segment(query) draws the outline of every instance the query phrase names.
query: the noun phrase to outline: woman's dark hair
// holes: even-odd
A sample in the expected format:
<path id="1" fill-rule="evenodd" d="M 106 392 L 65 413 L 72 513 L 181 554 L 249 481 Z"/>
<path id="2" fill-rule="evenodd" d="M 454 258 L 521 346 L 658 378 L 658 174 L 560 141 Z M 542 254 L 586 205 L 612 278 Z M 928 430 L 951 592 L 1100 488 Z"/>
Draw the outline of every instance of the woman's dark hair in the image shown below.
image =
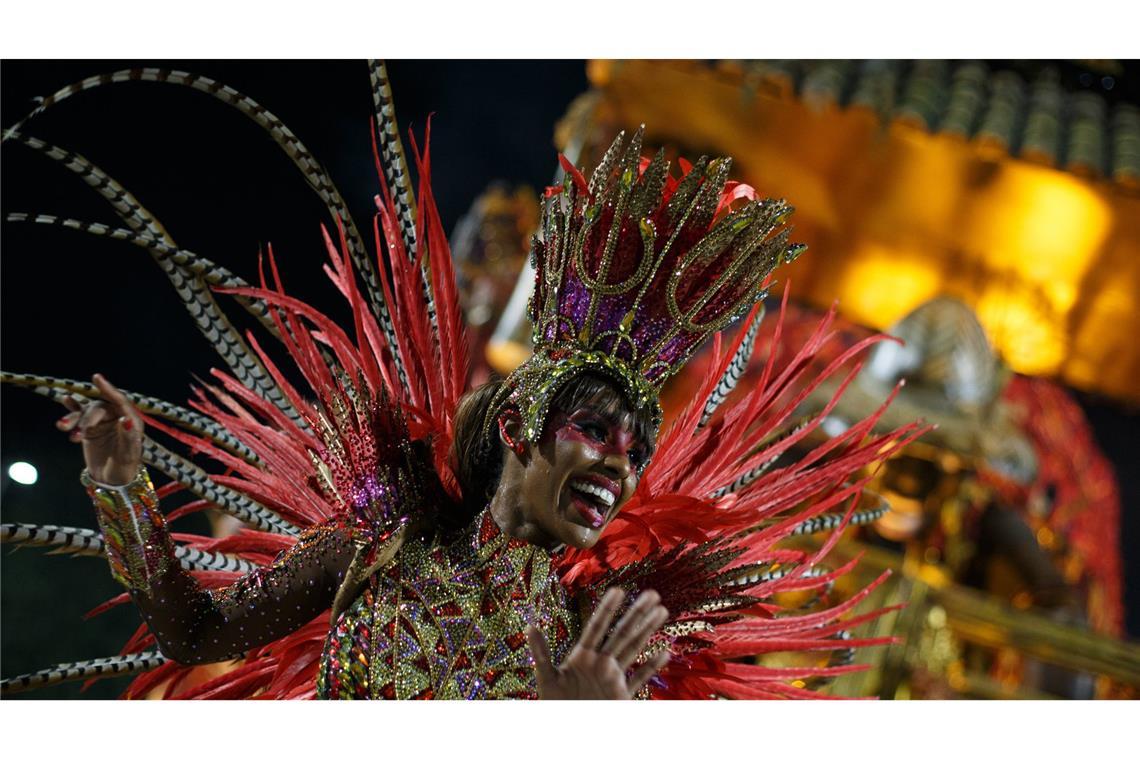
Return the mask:
<path id="1" fill-rule="evenodd" d="M 452 453 L 456 476 L 463 493 L 463 523 L 467 522 L 487 505 L 498 486 L 503 466 L 503 449 L 497 425 L 485 425 L 488 418 L 499 413 L 500 409 L 492 409 L 492 403 L 503 381 L 495 378 L 460 399 L 454 422 L 455 433 Z M 652 449 L 655 433 L 650 412 L 646 410 L 633 411 L 625 398 L 608 379 L 596 374 L 585 374 L 572 379 L 557 391 L 550 405 L 550 411 L 570 412 L 587 406 L 606 416 L 631 416 L 634 435 Z"/>

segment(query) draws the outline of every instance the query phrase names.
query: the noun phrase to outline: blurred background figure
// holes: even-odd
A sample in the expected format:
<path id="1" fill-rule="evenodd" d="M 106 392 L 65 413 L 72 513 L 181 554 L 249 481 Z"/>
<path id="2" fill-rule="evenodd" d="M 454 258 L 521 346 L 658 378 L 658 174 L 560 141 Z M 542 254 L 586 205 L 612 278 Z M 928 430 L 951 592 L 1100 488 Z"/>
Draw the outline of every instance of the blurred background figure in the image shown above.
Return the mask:
<path id="1" fill-rule="evenodd" d="M 540 210 L 537 196 L 533 189 L 522 187 L 511 190 L 505 182 L 496 182 L 480 195 L 456 225 L 450 241 L 465 315 L 472 360 L 472 382 L 475 387 L 489 379 L 493 367 L 516 367 L 525 357 L 525 353 L 512 348 L 516 343 L 487 346 L 513 291 L 530 251 L 531 238 L 537 229 Z M 501 357 L 496 350 L 506 352 Z"/>

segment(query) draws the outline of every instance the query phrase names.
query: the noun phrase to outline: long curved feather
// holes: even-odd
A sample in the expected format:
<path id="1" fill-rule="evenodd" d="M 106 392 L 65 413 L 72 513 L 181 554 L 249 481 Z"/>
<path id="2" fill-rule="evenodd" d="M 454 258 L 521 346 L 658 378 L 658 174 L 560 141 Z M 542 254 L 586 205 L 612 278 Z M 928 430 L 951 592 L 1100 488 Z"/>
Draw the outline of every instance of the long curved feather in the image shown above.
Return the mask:
<path id="1" fill-rule="evenodd" d="M 416 222 L 417 216 L 409 168 L 399 130 L 392 93 L 385 65 L 382 60 L 370 59 L 368 63 L 376 121 L 376 131 L 382 174 L 392 192 L 394 210 L 399 223 L 404 244 L 410 258 L 415 261 L 417 251 Z"/>
<path id="2" fill-rule="evenodd" d="M 392 190 L 391 201 L 399 226 L 407 255 L 411 261 L 418 262 L 423 236 L 422 221 L 417 213 L 408 164 L 399 131 L 392 94 L 384 61 L 372 59 L 369 63 L 375 113 L 374 143 L 379 149 L 377 163 L 382 182 Z M 436 306 L 429 279 L 430 262 L 425 260 L 421 266 L 422 286 L 430 323 L 436 327 Z M 424 179 L 421 173 L 421 189 Z"/>
<path id="3" fill-rule="evenodd" d="M 154 249 L 155 253 L 167 255 L 179 266 L 187 269 L 208 284 L 240 286 L 245 283 L 223 267 L 179 248 L 164 226 L 130 193 L 117 181 L 82 155 L 20 133 L 13 133 L 11 137 L 61 164 L 102 196 L 112 206 L 116 213 L 136 234 L 147 237 L 163 244 L 166 248 Z M 276 328 L 268 317 L 262 304 L 240 298 L 239 303 L 267 329 L 272 331 Z M 23 221 L 10 217 L 7 221 Z M 113 231 L 108 236 L 116 237 Z"/>
<path id="4" fill-rule="evenodd" d="M 250 449 L 228 430 L 210 417 L 157 398 L 125 390 L 121 391 L 144 414 L 171 420 L 196 435 L 203 437 L 253 463 L 259 460 Z M 87 399 L 96 399 L 101 396 L 96 387 L 90 382 L 32 374 L 0 371 L 0 382 L 30 388 L 36 393 L 57 400 L 65 396 L 77 395 Z"/>
<path id="5" fill-rule="evenodd" d="M 796 525 L 789 535 L 807 535 L 836 529 L 843 523 L 845 516 L 832 513 L 817 516 Z M 852 527 L 870 524 L 890 511 L 889 505 L 883 499 L 883 504 L 875 508 L 855 511 L 847 518 L 847 526 Z"/>
<path id="6" fill-rule="evenodd" d="M 64 663 L 34 672 L 0 680 L 0 694 L 9 695 L 32 689 L 70 681 L 143 673 L 167 663 L 169 659 L 156 650 L 147 652 L 94 659 L 72 663 Z"/>
<path id="7" fill-rule="evenodd" d="M 98 531 L 75 527 L 18 523 L 0 523 L 0 544 L 19 546 L 33 546 L 53 549 L 52 554 L 67 554 L 77 556 L 103 556 L 105 552 L 103 539 Z M 245 574 L 260 566 L 241 558 L 217 552 L 212 552 L 190 546 L 179 545 L 174 548 L 175 557 L 185 570 L 209 570 Z"/>
<path id="8" fill-rule="evenodd" d="M 231 87 L 206 76 L 160 68 L 147 67 L 121 70 L 94 76 L 61 88 L 47 97 L 39 98 L 39 105 L 12 127 L 6 130 L 0 141 L 5 141 L 18 134 L 24 124 L 58 103 L 80 93 L 111 84 L 130 82 L 150 82 L 185 86 L 211 96 L 233 107 L 262 127 L 300 170 L 306 182 L 323 201 L 330 214 L 346 226 L 353 261 L 365 282 L 370 305 L 391 343 L 395 335 L 395 328 L 379 287 L 375 271 L 357 227 L 340 193 L 324 169 L 307 148 L 279 118 L 255 100 Z"/>
<path id="9" fill-rule="evenodd" d="M 220 308 L 202 279 L 177 264 L 170 255 L 172 249 L 149 236 L 120 228 L 116 229 L 100 223 L 90 223 L 43 214 L 35 215 L 14 212 L 5 218 L 11 222 L 32 221 L 36 223 L 54 225 L 98 235 L 104 235 L 134 243 L 147 249 L 169 280 L 200 331 L 220 355 L 233 373 L 244 383 L 277 405 L 298 424 L 303 423 L 297 412 L 282 395 L 257 358 Z M 180 251 L 183 255 L 194 257 L 187 252 Z"/>
<path id="10" fill-rule="evenodd" d="M 143 438 L 143 461 L 171 479 L 184 485 L 195 494 L 242 521 L 259 529 L 286 535 L 299 535 L 299 529 L 267 508 L 244 495 L 220 484 L 202 469 L 149 438 Z"/>
<path id="11" fill-rule="evenodd" d="M 701 418 L 697 425 L 698 429 L 705 427 L 716 411 L 734 389 L 744 373 L 751 358 L 757 334 L 765 313 L 764 303 L 760 302 L 754 307 L 738 340 L 736 348 L 722 373 L 720 381 L 707 398 Z"/>

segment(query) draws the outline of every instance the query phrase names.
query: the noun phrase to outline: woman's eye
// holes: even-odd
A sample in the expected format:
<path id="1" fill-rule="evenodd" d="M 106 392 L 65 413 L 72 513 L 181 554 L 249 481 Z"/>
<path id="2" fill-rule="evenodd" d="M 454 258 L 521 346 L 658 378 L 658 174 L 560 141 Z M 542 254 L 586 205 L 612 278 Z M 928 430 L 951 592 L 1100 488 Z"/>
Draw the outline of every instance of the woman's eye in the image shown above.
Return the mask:
<path id="1" fill-rule="evenodd" d="M 605 428 L 595 423 L 587 422 L 581 422 L 576 425 L 578 429 L 598 441 L 604 441 L 606 437 L 607 433 Z"/>

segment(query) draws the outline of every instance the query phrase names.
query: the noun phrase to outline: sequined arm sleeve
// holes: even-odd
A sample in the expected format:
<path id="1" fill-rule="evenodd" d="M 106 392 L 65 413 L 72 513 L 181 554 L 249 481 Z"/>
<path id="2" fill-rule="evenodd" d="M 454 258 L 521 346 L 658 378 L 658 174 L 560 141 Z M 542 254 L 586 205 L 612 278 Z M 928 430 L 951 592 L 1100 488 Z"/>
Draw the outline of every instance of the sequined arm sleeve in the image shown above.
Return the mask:
<path id="1" fill-rule="evenodd" d="M 135 480 L 124 486 L 109 486 L 95 482 L 84 472 L 82 479 L 95 505 L 113 576 L 128 589 L 165 655 L 188 665 L 229 659 L 298 629 L 330 606 L 356 550 L 349 529 L 330 524 L 305 531 L 294 546 L 281 554 L 272 564 L 248 574 L 227 588 L 207 592 L 178 562 L 153 489 L 144 468 Z"/>

